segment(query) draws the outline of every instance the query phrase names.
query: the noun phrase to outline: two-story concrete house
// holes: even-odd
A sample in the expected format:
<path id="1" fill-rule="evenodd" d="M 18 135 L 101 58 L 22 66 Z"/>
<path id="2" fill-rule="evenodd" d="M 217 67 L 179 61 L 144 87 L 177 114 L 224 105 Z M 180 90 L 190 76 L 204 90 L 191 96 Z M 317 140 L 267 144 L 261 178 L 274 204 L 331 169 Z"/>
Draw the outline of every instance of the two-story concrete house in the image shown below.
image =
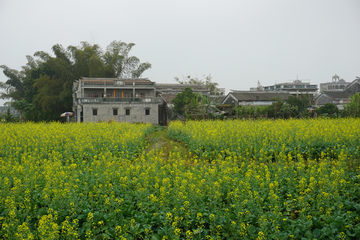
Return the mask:
<path id="1" fill-rule="evenodd" d="M 163 102 L 162 98 L 156 96 L 156 87 L 155 83 L 145 78 L 132 78 L 128 79 L 116 78 L 82 78 L 74 82 L 73 87 L 73 108 L 74 116 L 77 122 L 93 122 L 113 120 L 119 122 L 143 122 L 159 124 L 164 117 L 162 115 Z"/>

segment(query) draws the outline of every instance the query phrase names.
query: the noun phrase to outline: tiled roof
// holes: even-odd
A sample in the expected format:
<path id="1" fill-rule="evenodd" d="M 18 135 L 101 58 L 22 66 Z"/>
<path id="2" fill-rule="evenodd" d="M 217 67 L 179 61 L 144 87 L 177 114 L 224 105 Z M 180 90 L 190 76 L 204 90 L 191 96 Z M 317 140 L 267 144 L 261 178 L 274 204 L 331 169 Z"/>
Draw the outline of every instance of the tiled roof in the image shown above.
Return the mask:
<path id="1" fill-rule="evenodd" d="M 354 85 L 360 85 L 360 77 L 359 79 L 358 77 L 349 84 L 345 87 L 344 91 L 350 90 L 349 89 L 354 87 Z"/>
<path id="2" fill-rule="evenodd" d="M 170 104 L 173 99 L 175 99 L 176 95 L 174 94 L 161 94 L 161 96 L 164 100 L 166 103 Z"/>
<path id="3" fill-rule="evenodd" d="M 104 79 L 82 79 L 81 82 L 95 85 L 97 84 L 102 85 L 105 83 L 109 84 L 113 84 L 114 82 L 114 80 Z"/>
<path id="4" fill-rule="evenodd" d="M 347 99 L 349 98 L 351 94 L 348 93 L 343 91 L 324 91 L 324 94 L 330 98 L 334 100 L 341 99 Z"/>
<path id="5" fill-rule="evenodd" d="M 158 91 L 162 92 L 163 91 L 170 92 L 168 91 L 180 92 L 186 88 L 186 87 L 190 87 L 193 91 L 209 91 L 209 87 L 208 89 L 206 86 L 199 84 L 183 84 L 175 83 L 177 84 L 161 83 L 156 83 L 156 87 Z"/>
<path id="6" fill-rule="evenodd" d="M 125 79 L 125 85 L 132 85 L 134 82 L 136 86 L 137 84 L 141 85 L 151 85 L 154 83 L 147 79 Z"/>
<path id="7" fill-rule="evenodd" d="M 229 93 L 233 96 L 240 101 L 271 101 L 272 98 L 280 97 L 282 100 L 286 100 L 291 96 L 293 96 L 289 93 L 287 92 L 252 92 L 248 91 L 246 92 L 235 92 Z"/>
<path id="8" fill-rule="evenodd" d="M 81 81 L 85 83 L 98 84 L 100 85 L 105 83 L 110 84 L 114 84 L 114 80 L 123 80 L 125 81 L 125 85 L 133 85 L 134 82 L 136 86 L 137 85 L 150 85 L 154 84 L 153 82 L 146 78 L 82 78 Z"/>
<path id="9" fill-rule="evenodd" d="M 225 98 L 225 96 L 210 96 L 210 101 L 216 100 L 214 101 L 217 103 L 222 103 L 222 102 Z"/>

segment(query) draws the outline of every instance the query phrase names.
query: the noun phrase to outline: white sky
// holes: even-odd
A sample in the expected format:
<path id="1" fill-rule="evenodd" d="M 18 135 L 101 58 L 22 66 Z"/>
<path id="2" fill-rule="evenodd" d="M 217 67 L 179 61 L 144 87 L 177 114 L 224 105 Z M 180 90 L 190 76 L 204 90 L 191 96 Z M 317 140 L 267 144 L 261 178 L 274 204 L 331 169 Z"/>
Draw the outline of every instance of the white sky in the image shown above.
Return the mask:
<path id="1" fill-rule="evenodd" d="M 120 40 L 129 43 L 133 41 L 136 45 L 129 54 L 139 57 L 142 62 L 150 62 L 153 66 L 142 75 L 153 81 L 163 83 L 174 83 L 174 78 L 188 75 L 201 78 L 209 73 L 217 83 L 228 92 L 232 89 L 245 90 L 256 86 L 258 80 L 265 86 L 298 78 L 308 80 L 314 84 L 329 82 L 335 73 L 347 81 L 351 81 L 360 75 L 360 0 L 354 0 L 215 0 L 103 0 L 99 1 L 89 0 L 30 0 L 0 0 L 0 65 L 4 64 L 11 68 L 20 70 L 22 65 L 26 64 L 26 55 L 32 55 L 37 51 L 44 51 L 52 54 L 51 47 L 57 43 L 66 48 L 70 45 L 80 45 L 81 40 L 100 45 L 103 49 L 114 40 Z M 0 81 L 7 81 L 6 76 L 0 73 Z M 0 99 L 0 106 L 5 102 Z"/>

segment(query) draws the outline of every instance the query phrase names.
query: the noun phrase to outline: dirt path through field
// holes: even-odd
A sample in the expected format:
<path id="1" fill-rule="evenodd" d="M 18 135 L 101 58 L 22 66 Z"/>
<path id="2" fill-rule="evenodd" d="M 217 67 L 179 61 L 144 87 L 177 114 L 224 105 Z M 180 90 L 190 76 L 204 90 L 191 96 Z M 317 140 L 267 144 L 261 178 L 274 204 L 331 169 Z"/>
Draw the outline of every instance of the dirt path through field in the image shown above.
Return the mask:
<path id="1" fill-rule="evenodd" d="M 156 150 L 154 151 L 159 152 L 162 154 L 162 158 L 166 160 L 169 158 L 169 153 L 180 152 L 181 156 L 187 157 L 189 155 L 189 151 L 183 143 L 168 138 L 166 128 L 159 128 L 158 130 L 146 136 L 146 141 L 148 144 L 146 151 L 146 153 L 150 152 L 152 150 Z"/>

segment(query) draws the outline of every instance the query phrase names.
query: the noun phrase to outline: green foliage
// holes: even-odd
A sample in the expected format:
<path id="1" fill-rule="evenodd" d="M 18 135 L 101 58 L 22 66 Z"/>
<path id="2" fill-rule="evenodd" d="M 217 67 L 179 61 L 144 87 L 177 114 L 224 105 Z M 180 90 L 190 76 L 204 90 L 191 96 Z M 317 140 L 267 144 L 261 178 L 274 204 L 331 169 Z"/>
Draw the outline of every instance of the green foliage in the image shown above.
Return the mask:
<path id="1" fill-rule="evenodd" d="M 257 106 L 255 112 L 257 117 L 267 117 L 268 112 L 269 108 L 269 106 Z"/>
<path id="2" fill-rule="evenodd" d="M 269 106 L 268 111 L 268 117 L 271 118 L 275 118 L 279 117 L 278 115 L 280 110 L 284 104 L 284 101 L 279 98 L 274 98 L 272 99 L 273 103 Z"/>
<path id="3" fill-rule="evenodd" d="M 350 97 L 350 101 L 345 107 L 346 116 L 347 115 L 353 117 L 360 117 L 360 94 L 358 93 L 356 93 Z"/>
<path id="4" fill-rule="evenodd" d="M 284 104 L 281 108 L 279 112 L 278 111 L 278 116 L 286 119 L 291 118 L 293 118 L 297 116 L 299 111 L 297 106 L 295 106 L 288 104 Z"/>
<path id="5" fill-rule="evenodd" d="M 209 96 L 203 95 L 204 94 L 195 93 L 196 97 L 192 99 L 191 99 L 190 103 L 185 106 L 185 111 L 186 119 L 221 119 L 223 118 L 223 114 L 220 109 L 217 108 L 215 103 L 217 99 L 210 100 Z"/>
<path id="6" fill-rule="evenodd" d="M 311 104 L 310 97 L 310 95 L 301 95 L 300 97 L 290 96 L 286 102 L 286 104 L 281 108 L 279 113 L 279 117 L 288 118 L 292 117 L 293 118 L 300 117 L 304 117 L 308 115 L 309 115 L 307 109 Z"/>
<path id="7" fill-rule="evenodd" d="M 302 112 L 305 110 L 308 105 L 306 101 L 308 100 L 305 100 L 301 97 L 290 96 L 286 102 L 286 103 L 292 107 L 297 107 L 297 111 L 301 113 Z"/>
<path id="8" fill-rule="evenodd" d="M 241 119 L 252 118 L 266 118 L 269 108 L 268 106 L 254 106 L 251 105 L 247 106 L 235 106 L 234 109 L 237 117 Z"/>
<path id="9" fill-rule="evenodd" d="M 255 110 L 253 106 L 235 106 L 235 108 L 234 109 L 237 115 L 237 117 L 242 118 L 252 118 L 254 116 Z"/>
<path id="10" fill-rule="evenodd" d="M 89 67 L 90 71 L 89 72 L 89 77 L 101 77 L 105 76 L 105 67 L 103 62 L 99 56 L 98 55 L 94 55 L 90 57 L 89 62 Z"/>
<path id="11" fill-rule="evenodd" d="M 13 107 L 17 110 L 19 110 L 20 114 L 20 118 L 21 120 L 23 116 L 23 112 L 27 112 L 31 111 L 32 107 L 32 104 L 29 103 L 24 99 L 17 101 L 11 103 L 12 107 Z"/>
<path id="12" fill-rule="evenodd" d="M 173 105 L 174 103 L 174 107 L 173 109 L 175 113 L 181 116 L 185 114 L 185 106 L 191 102 L 191 101 L 195 102 L 197 98 L 198 100 L 198 95 L 196 95 L 190 87 L 186 87 L 182 92 L 177 94 L 176 96 L 172 101 Z"/>
<path id="13" fill-rule="evenodd" d="M 19 100 L 23 97 L 24 93 L 24 89 L 22 83 L 23 73 L 18 71 L 14 69 L 11 69 L 4 65 L 1 65 L 0 67 L 1 69 L 2 67 L 4 75 L 9 78 L 8 79 L 5 83 L 1 82 L 0 84 L 0 88 L 5 90 L 5 92 L 0 93 L 0 97 L 4 99 L 8 99 Z"/>
<path id="14" fill-rule="evenodd" d="M 10 111 L 10 106 L 7 110 L 6 115 L 5 113 L 4 118 L 6 122 L 13 122 L 14 120 L 14 118 Z"/>
<path id="15" fill-rule="evenodd" d="M 339 113 L 339 109 L 338 108 L 335 104 L 331 103 L 326 103 L 318 109 L 315 111 L 322 116 L 333 117 L 337 117 Z"/>

